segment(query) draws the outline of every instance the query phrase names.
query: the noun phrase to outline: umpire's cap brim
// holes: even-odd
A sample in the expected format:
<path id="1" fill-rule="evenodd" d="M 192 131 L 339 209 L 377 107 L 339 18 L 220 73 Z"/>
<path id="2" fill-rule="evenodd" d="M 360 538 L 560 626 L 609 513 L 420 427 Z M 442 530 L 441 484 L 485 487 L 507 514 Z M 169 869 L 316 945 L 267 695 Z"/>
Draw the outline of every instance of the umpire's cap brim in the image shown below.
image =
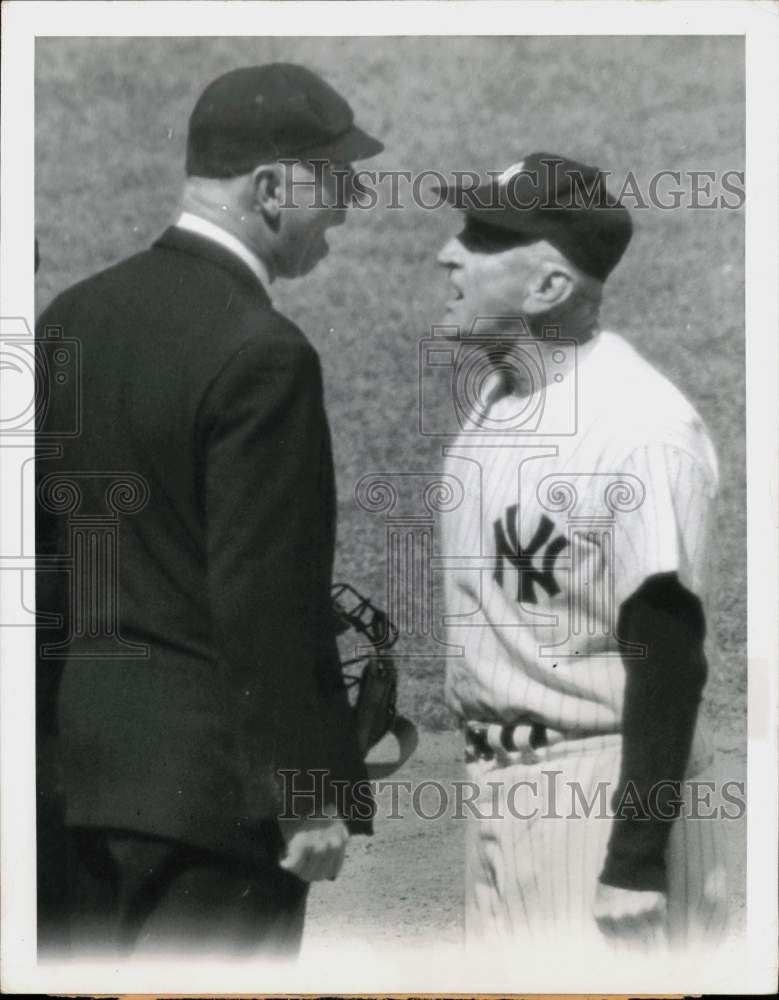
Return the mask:
<path id="1" fill-rule="evenodd" d="M 384 150 L 384 144 L 356 125 L 352 125 L 348 131 L 313 147 L 306 148 L 295 155 L 309 159 L 326 159 L 343 163 L 349 163 L 374 156 Z"/>

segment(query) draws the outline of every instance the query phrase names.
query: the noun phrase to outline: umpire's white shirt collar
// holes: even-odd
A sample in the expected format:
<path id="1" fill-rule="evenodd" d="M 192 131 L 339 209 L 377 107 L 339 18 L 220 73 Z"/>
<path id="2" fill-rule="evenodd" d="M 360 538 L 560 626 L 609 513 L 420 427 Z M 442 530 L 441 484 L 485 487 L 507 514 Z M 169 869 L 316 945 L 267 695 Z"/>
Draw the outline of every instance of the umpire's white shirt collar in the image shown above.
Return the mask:
<path id="1" fill-rule="evenodd" d="M 270 283 L 268 272 L 266 267 L 262 260 L 234 235 L 211 221 L 186 211 L 181 213 L 176 223 L 177 227 L 197 234 L 218 243 L 238 257 L 249 267 L 263 286 L 268 290 Z"/>

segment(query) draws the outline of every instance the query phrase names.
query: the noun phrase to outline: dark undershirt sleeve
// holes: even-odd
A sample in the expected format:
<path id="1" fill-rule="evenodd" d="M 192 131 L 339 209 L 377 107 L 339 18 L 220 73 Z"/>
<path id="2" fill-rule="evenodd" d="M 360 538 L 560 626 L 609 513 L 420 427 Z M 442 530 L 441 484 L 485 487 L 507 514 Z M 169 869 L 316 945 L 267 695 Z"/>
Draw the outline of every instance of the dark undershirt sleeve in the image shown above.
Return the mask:
<path id="1" fill-rule="evenodd" d="M 621 605 L 617 633 L 625 641 L 647 647 L 645 657 L 624 659 L 626 678 L 622 726 L 622 756 L 619 782 L 611 803 L 615 813 L 605 864 L 599 880 L 605 884 L 634 890 L 666 890 L 665 853 L 673 821 L 679 815 L 681 783 L 687 768 L 701 696 L 708 672 L 704 652 L 705 622 L 701 601 L 681 584 L 676 573 L 661 573 L 650 577 Z"/>

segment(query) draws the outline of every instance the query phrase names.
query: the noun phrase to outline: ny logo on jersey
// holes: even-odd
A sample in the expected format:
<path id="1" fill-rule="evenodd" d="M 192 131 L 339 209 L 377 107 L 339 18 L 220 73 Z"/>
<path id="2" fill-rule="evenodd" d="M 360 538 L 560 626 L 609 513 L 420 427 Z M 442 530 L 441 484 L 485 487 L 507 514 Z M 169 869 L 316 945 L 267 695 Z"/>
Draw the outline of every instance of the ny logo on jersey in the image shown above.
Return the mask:
<path id="1" fill-rule="evenodd" d="M 558 554 L 569 545 L 567 538 L 559 535 L 550 541 L 555 524 L 544 514 L 527 548 L 523 548 L 519 543 L 517 531 L 517 505 L 511 505 L 505 513 L 505 528 L 501 520 L 494 521 L 494 530 L 496 553 L 496 564 L 493 576 L 498 585 L 503 586 L 504 560 L 518 571 L 517 602 L 524 604 L 538 604 L 535 588 L 536 583 L 550 596 L 556 595 L 561 590 L 554 577 L 554 569 Z M 533 557 L 543 549 L 540 571 L 533 564 Z"/>

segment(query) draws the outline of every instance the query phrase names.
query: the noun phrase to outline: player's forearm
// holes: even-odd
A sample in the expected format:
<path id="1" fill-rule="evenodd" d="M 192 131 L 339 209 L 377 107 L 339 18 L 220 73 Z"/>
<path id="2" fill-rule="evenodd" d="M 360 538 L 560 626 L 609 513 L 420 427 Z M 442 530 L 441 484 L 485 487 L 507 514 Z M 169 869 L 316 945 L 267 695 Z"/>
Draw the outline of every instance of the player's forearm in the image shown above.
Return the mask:
<path id="1" fill-rule="evenodd" d="M 619 783 L 613 798 L 615 818 L 601 880 L 607 884 L 636 889 L 665 889 L 665 852 L 672 824 L 679 812 L 681 783 L 687 766 L 707 670 L 703 647 L 705 628 L 700 601 L 683 587 L 674 574 L 662 574 L 649 579 L 622 607 L 617 632 L 624 641 L 646 646 L 646 657 L 625 660 L 626 678 L 622 731 L 623 748 Z"/>

